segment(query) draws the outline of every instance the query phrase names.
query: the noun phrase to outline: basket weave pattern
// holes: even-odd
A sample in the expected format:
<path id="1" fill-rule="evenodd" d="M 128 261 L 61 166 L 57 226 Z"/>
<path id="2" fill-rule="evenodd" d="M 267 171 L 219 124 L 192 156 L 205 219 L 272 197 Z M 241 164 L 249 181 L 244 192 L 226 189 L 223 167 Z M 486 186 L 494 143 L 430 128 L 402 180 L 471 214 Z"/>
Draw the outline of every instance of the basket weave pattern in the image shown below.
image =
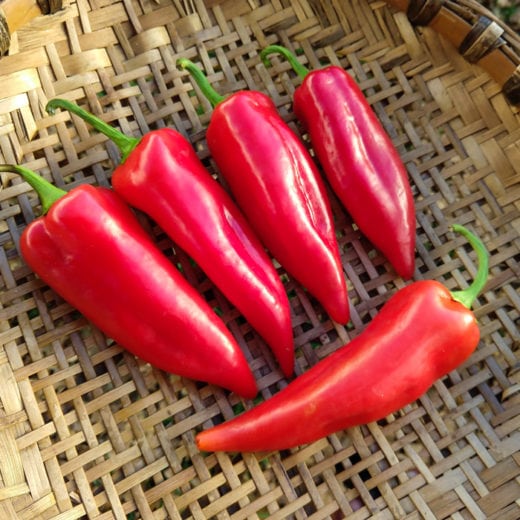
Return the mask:
<path id="1" fill-rule="evenodd" d="M 0 59 L 0 162 L 24 164 L 66 190 L 83 183 L 110 186 L 110 174 L 120 157 L 114 146 L 84 122 L 60 110 L 52 117 L 44 113 L 47 100 L 62 96 L 80 104 L 129 135 L 139 136 L 150 130 L 171 125 L 189 138 L 212 175 L 220 176 L 206 148 L 205 130 L 212 111 L 186 73 L 176 70 L 176 59 L 184 56 L 200 64 L 220 94 L 251 88 L 267 92 L 295 131 L 301 131 L 291 111 L 292 94 L 300 82 L 287 63 L 274 57 L 272 68 L 264 68 L 257 53 L 268 44 L 278 43 L 294 49 L 310 69 L 332 62 L 352 72 L 399 151 L 408 169 L 416 203 L 417 231 L 416 279 L 437 279 L 453 290 L 467 287 L 476 271 L 476 259 L 461 237 L 448 230 L 451 223 L 464 224 L 481 237 L 489 249 L 491 274 L 487 287 L 474 306 L 483 337 L 471 360 L 432 387 L 422 398 L 382 421 L 342 432 L 297 449 L 266 454 L 200 454 L 194 443 L 195 433 L 254 405 L 223 390 L 160 372 L 134 358 L 98 331 L 31 272 L 19 255 L 19 237 L 26 225 L 41 214 L 35 191 L 14 175 L 2 174 L 0 196 L 0 508 L 5 519 L 184 519 L 331 518 L 487 519 L 516 520 L 520 517 L 520 365 L 519 356 L 520 270 L 520 115 L 485 71 L 461 57 L 454 47 L 430 28 L 413 29 L 406 16 L 379 0 L 206 0 L 81 0 L 66 2 L 60 12 L 37 19 L 12 36 L 10 55 Z M 298 374 L 358 335 L 392 293 L 406 284 L 361 234 L 330 192 L 353 315 L 347 328 L 332 322 L 317 303 L 298 283 L 283 276 L 291 301 Z M 264 400 L 287 384 L 268 348 L 207 278 L 148 218 L 138 215 L 166 255 L 181 266 L 187 278 L 220 313 L 248 357 Z"/>

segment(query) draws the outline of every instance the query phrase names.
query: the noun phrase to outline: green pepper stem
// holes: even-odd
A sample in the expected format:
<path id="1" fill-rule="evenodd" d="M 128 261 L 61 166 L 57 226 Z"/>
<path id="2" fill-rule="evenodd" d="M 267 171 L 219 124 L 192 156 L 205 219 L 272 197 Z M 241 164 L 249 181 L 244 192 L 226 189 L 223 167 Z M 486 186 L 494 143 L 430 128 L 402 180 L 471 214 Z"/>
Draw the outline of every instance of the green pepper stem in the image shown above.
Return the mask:
<path id="1" fill-rule="evenodd" d="M 484 245 L 481 240 L 462 225 L 454 224 L 452 230 L 463 235 L 468 241 L 476 252 L 478 261 L 478 268 L 476 276 L 470 286 L 464 290 L 451 292 L 453 299 L 457 301 L 466 307 L 470 308 L 479 294 L 483 289 L 487 280 L 489 272 L 489 264 L 488 253 Z"/>
<path id="2" fill-rule="evenodd" d="M 33 171 L 25 167 L 16 165 L 2 164 L 4 165 L 0 165 L 0 172 L 6 172 L 19 174 L 27 183 L 31 185 L 38 194 L 42 205 L 43 214 L 47 213 L 51 206 L 60 198 L 67 194 L 67 192 L 55 186 Z"/>
<path id="3" fill-rule="evenodd" d="M 298 61 L 297 57 L 286 48 L 282 46 L 278 45 L 270 45 L 261 51 L 260 55 L 261 59 L 265 66 L 270 67 L 271 63 L 268 57 L 271 54 L 280 54 L 284 56 L 289 62 L 295 72 L 302 78 L 303 78 L 309 73 L 309 69 L 308 69 Z"/>
<path id="4" fill-rule="evenodd" d="M 201 69 L 197 67 L 197 65 L 187 58 L 179 58 L 176 63 L 178 68 L 183 69 L 188 71 L 192 77 L 212 106 L 213 108 L 225 98 L 222 96 L 215 91 L 209 82 L 206 76 Z"/>
<path id="5" fill-rule="evenodd" d="M 49 101 L 46 106 L 46 111 L 50 114 L 54 114 L 57 108 L 68 110 L 81 118 L 93 126 L 98 131 L 106 136 L 115 143 L 121 152 L 123 163 L 130 154 L 140 142 L 140 139 L 131 137 L 126 135 L 97 117 L 75 104 L 65 99 L 56 98 Z"/>

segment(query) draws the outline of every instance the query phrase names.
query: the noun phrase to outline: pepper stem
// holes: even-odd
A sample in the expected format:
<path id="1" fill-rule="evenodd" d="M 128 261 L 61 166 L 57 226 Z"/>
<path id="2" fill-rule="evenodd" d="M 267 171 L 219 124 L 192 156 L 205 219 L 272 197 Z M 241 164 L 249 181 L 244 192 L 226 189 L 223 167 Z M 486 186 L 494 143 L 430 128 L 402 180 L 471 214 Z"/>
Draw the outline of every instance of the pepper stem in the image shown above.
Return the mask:
<path id="1" fill-rule="evenodd" d="M 457 301 L 466 307 L 470 308 L 479 294 L 483 289 L 487 280 L 489 272 L 489 264 L 488 253 L 484 245 L 481 240 L 462 225 L 454 224 L 452 230 L 463 235 L 468 241 L 476 252 L 478 261 L 478 268 L 476 276 L 470 286 L 464 290 L 451 292 L 453 299 Z"/>
<path id="2" fill-rule="evenodd" d="M 60 198 L 67 194 L 67 192 L 55 186 L 33 171 L 25 167 L 16 165 L 2 164 L 4 165 L 0 165 L 0 172 L 6 172 L 19 174 L 27 183 L 31 185 L 38 194 L 42 205 L 43 214 L 47 213 L 51 206 Z"/>
<path id="3" fill-rule="evenodd" d="M 106 136 L 115 143 L 121 152 L 123 162 L 135 148 L 139 143 L 141 139 L 130 137 L 126 135 L 97 117 L 75 104 L 65 99 L 56 98 L 49 101 L 46 106 L 46 111 L 51 115 L 55 113 L 56 107 L 70 111 L 89 123 L 98 131 Z"/>
<path id="4" fill-rule="evenodd" d="M 194 63 L 190 60 L 186 58 L 179 58 L 176 63 L 178 68 L 183 69 L 188 71 L 192 77 L 212 106 L 213 108 L 225 98 L 222 96 L 215 91 L 209 82 L 203 71 Z"/>
<path id="5" fill-rule="evenodd" d="M 297 57 L 286 48 L 282 46 L 278 45 L 270 45 L 261 51 L 260 56 L 264 65 L 268 67 L 272 64 L 268 58 L 269 54 L 282 54 L 289 62 L 295 72 L 302 78 L 303 78 L 309 73 L 309 69 L 308 69 L 298 61 Z"/>

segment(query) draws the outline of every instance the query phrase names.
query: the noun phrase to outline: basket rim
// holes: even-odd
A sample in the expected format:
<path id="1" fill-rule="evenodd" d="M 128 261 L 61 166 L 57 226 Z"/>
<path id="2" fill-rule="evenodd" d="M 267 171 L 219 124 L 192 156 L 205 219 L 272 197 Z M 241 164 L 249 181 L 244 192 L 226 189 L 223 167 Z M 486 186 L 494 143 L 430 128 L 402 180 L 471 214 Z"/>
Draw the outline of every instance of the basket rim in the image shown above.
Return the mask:
<path id="1" fill-rule="evenodd" d="M 453 44 L 461 55 L 471 63 L 479 65 L 499 83 L 506 98 L 511 104 L 516 105 L 520 104 L 520 37 L 505 21 L 501 20 L 488 9 L 474 0 L 461 0 L 457 2 L 450 0 L 384 0 L 388 5 L 406 13 L 412 25 L 432 28 Z"/>

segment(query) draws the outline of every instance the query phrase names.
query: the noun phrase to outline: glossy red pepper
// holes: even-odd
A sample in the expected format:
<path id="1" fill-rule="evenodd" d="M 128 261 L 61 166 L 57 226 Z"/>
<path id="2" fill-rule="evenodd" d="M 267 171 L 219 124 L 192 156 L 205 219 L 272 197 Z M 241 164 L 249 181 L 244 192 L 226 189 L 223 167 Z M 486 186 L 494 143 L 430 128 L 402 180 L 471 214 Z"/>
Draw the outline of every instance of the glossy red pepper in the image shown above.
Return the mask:
<path id="1" fill-rule="evenodd" d="M 189 255 L 266 341 L 277 357 L 283 373 L 288 376 L 294 372 L 294 346 L 289 301 L 285 289 L 271 260 L 242 213 L 224 189 L 206 170 L 189 141 L 177 131 L 167 128 L 149 132 L 140 139 L 128 137 L 78 106 L 60 98 L 48 102 L 47 110 L 52 113 L 57 107 L 64 108 L 83 118 L 114 141 L 122 151 L 122 163 L 114 171 L 111 178 L 112 187 L 127 203 L 149 215 L 181 249 Z"/>
<path id="2" fill-rule="evenodd" d="M 107 188 L 97 188 L 90 185 L 81 185 L 66 193 L 25 167 L 2 165 L 0 171 L 11 171 L 22 175 L 39 193 L 45 215 L 35 220 L 24 229 L 19 243 L 23 258 L 38 276 L 108 336 L 137 356 L 158 368 L 178 375 L 215 384 L 229 389 L 244 397 L 253 398 L 257 391 L 255 380 L 243 354 L 230 333 L 217 315 L 152 241 L 129 208 L 116 193 Z"/>
<path id="3" fill-rule="evenodd" d="M 209 150 L 235 198 L 259 237 L 281 265 L 313 295 L 318 299 L 331 317 L 338 322 L 345 323 L 349 320 L 347 289 L 334 229 L 332 216 L 324 185 L 310 156 L 302 143 L 277 112 L 275 106 L 268 96 L 258 91 L 241 91 L 224 98 L 215 92 L 200 69 L 187 59 L 180 59 L 177 66 L 188 70 L 214 107 L 206 135 Z"/>
<path id="4" fill-rule="evenodd" d="M 478 324 L 470 307 L 475 297 L 485 284 L 488 268 L 487 254 L 481 242 L 461 225 L 452 228 L 463 234 L 477 250 L 480 268 L 472 285 L 467 290 L 451 293 L 437 281 L 417 281 L 395 293 L 361 334 L 331 355 L 319 362 L 273 397 L 230 421 L 200 433 L 195 439 L 200 450 L 261 451 L 284 449 L 311 442 L 343 429 L 381 419 L 419 398 L 434 382 L 454 369 L 469 357 L 477 346 L 480 336 Z"/>
<path id="5" fill-rule="evenodd" d="M 273 45 L 262 50 L 261 56 L 265 63 L 269 64 L 268 55 L 281 52 L 304 81 L 294 92 L 293 107 L 294 113 L 308 132 L 313 149 L 334 191 L 361 231 L 386 257 L 399 275 L 406 279 L 412 278 L 414 270 L 415 250 L 415 213 L 413 196 L 405 167 L 396 149 L 354 79 L 342 67 L 330 66 L 309 72 L 285 47 Z"/>

